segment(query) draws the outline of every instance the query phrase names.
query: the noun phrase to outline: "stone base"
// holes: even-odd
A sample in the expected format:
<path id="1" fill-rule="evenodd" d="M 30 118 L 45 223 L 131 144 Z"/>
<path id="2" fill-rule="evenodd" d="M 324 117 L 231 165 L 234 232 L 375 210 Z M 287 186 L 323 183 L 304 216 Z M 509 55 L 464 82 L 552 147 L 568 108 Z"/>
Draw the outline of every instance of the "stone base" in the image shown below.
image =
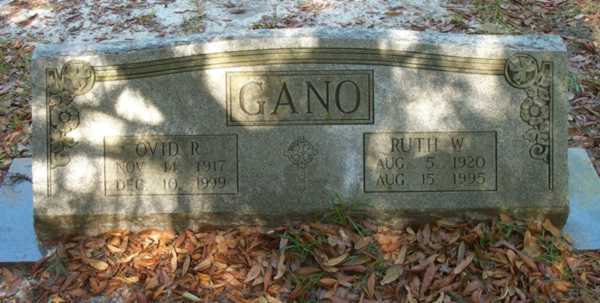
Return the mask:
<path id="1" fill-rule="evenodd" d="M 211 213 L 204 216 L 193 216 L 182 214 L 162 214 L 140 217 L 124 217 L 104 215 L 88 216 L 84 218 L 71 216 L 55 217 L 38 217 L 35 222 L 39 238 L 46 246 L 66 238 L 66 237 L 79 235 L 84 230 L 86 235 L 93 235 L 114 229 L 124 229 L 135 231 L 151 228 L 171 229 L 178 231 L 188 228 L 203 229 L 210 229 L 237 226 L 259 225 L 267 227 L 274 227 L 290 223 L 307 222 L 321 219 L 335 207 L 331 204 L 331 208 L 307 214 L 301 214 L 295 213 L 266 215 L 262 214 L 253 215 L 249 214 L 241 215 L 233 213 L 223 213 L 219 214 Z M 379 211 L 357 207 L 357 211 L 363 212 L 369 215 L 374 223 L 394 227 L 401 227 L 410 224 L 419 224 L 433 222 L 442 219 L 464 219 L 486 221 L 494 219 L 501 213 L 506 213 L 517 219 L 548 218 L 557 226 L 561 227 L 565 224 L 569 212 L 568 208 L 504 209 L 471 209 L 451 210 L 447 209 L 415 211 Z M 62 235 L 58 239 L 54 235 Z"/>
<path id="2" fill-rule="evenodd" d="M 20 159 L 14 159 L 2 185 L 0 187 L 0 244 L 0 263 L 17 262 L 35 262 L 42 256 L 38 247 L 35 234 L 33 228 L 32 188 L 31 179 L 32 175 L 31 162 L 31 158 L 22 158 Z"/>
<path id="3" fill-rule="evenodd" d="M 600 181 L 584 149 L 571 148 L 569 152 L 569 160 L 570 180 L 569 184 L 570 212 L 566 209 L 524 210 L 511 211 L 516 217 L 549 216 L 558 227 L 565 224 L 566 214 L 570 214 L 563 229 L 573 240 L 574 247 L 579 250 L 600 249 L 600 234 L 596 232 L 600 227 Z M 41 254 L 37 245 L 34 231 L 33 233 L 31 183 L 25 180 L 11 185 L 10 175 L 20 174 L 31 177 L 31 159 L 14 159 L 5 182 L 0 188 L 0 238 L 3 244 L 0 249 L 0 263 L 11 262 L 34 262 L 40 258 Z M 65 218 L 42 218 L 37 229 L 49 232 L 39 234 L 46 244 L 50 244 L 53 239 L 47 235 L 54 234 L 75 235 L 83 224 L 96 226 L 91 230 L 101 231 L 107 228 L 125 227 L 136 229 L 166 227 L 180 229 L 192 225 L 199 227 L 210 227 L 198 221 L 178 216 L 162 216 L 164 217 L 146 218 L 130 221 L 125 218 L 94 217 L 86 222 L 78 222 L 70 221 Z M 396 224 L 407 224 L 411 222 L 427 220 L 435 220 L 448 217 L 448 214 L 425 212 L 413 214 L 387 214 L 387 220 L 391 219 Z M 498 212 L 461 212 L 452 215 L 486 220 L 496 216 Z M 266 223 L 260 220 L 247 218 L 243 223 Z M 223 225 L 231 225 L 230 217 L 222 216 Z M 312 219 L 322 217 L 323 213 L 315 214 Z M 61 229 L 52 231 L 47 228 L 57 228 Z"/>
<path id="4" fill-rule="evenodd" d="M 585 250 L 600 249 L 600 180 L 585 150 L 577 148 L 571 148 L 569 151 L 569 180 L 570 200 L 571 212 L 563 231 L 572 238 L 574 247 L 579 250 Z"/>

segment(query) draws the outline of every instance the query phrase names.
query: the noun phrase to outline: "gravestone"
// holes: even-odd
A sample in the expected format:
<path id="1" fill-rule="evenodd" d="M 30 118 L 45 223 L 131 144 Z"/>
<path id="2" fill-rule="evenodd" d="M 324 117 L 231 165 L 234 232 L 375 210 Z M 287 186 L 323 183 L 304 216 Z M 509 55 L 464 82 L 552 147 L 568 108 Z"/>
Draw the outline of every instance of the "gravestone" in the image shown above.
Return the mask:
<path id="1" fill-rule="evenodd" d="M 520 216 L 548 216 L 561 226 L 568 213 L 566 150 L 565 47 L 557 36 L 474 36 L 403 31 L 302 29 L 246 32 L 232 36 L 213 34 L 178 39 L 93 45 L 42 45 L 36 48 L 33 64 L 34 95 L 33 106 L 35 225 L 42 242 L 73 233 L 94 233 L 111 228 L 180 227 L 194 225 L 273 224 L 323 213 L 339 196 L 345 201 L 358 201 L 380 221 L 392 224 L 451 216 L 487 217 L 504 211 Z"/>

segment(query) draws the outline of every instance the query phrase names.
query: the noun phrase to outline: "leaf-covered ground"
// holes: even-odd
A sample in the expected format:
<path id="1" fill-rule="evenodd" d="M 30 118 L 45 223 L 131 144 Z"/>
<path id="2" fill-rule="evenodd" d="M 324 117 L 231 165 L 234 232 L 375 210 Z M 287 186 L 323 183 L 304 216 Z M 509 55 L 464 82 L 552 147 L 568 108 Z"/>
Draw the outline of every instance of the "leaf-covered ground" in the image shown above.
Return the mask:
<path id="1" fill-rule="evenodd" d="M 83 237 L 70 240 L 58 247 L 56 252 L 23 271 L 0 269 L 0 300 L 47 302 L 332 302 L 572 302 L 594 303 L 600 296 L 600 252 L 573 253 L 568 241 L 550 221 L 519 222 L 503 215 L 492 222 L 483 223 L 440 220 L 432 224 L 393 229 L 372 225 L 368 219 L 357 216 L 358 211 L 339 206 L 322 220 L 311 223 L 291 225 L 268 230 L 254 227 L 235 228 L 212 231 L 186 230 L 180 233 L 153 229 L 134 233 L 123 230 L 115 230 L 96 237 Z"/>
<path id="2" fill-rule="evenodd" d="M 598 302 L 600 297 L 600 252 L 574 253 L 565 238 L 548 222 L 519 222 L 503 216 L 491 223 L 440 221 L 434 224 L 408 227 L 394 230 L 370 224 L 368 219 L 355 217 L 343 210 L 321 221 L 266 230 L 255 227 L 210 231 L 171 231 L 149 230 L 141 232 L 115 231 L 92 238 L 73 239 L 60 245 L 56 252 L 33 266 L 23 265 L 0 269 L 0 302 L 151 302 L 158 301 L 207 302 L 537 302 Z M 159 37 L 216 30 L 318 26 L 398 28 L 473 33 L 551 33 L 560 35 L 568 45 L 570 65 L 569 86 L 569 145 L 586 147 L 600 172 L 600 3 L 596 0 L 534 0 L 362 1 L 363 6 L 339 0 L 267 1 L 176 1 L 172 0 L 130 1 L 0 0 L 0 170 L 5 172 L 13 157 L 29 156 L 31 113 L 29 63 L 35 42 L 94 41 Z"/>

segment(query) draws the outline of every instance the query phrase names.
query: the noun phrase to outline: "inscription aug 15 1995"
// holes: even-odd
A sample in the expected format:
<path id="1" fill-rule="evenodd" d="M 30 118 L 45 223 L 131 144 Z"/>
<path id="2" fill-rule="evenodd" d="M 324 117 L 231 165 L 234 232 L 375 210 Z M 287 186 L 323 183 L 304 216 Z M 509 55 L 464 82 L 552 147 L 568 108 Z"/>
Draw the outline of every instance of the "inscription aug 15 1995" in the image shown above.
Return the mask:
<path id="1" fill-rule="evenodd" d="M 238 192 L 238 162 L 237 135 L 191 135 L 187 136 L 132 136 L 104 137 L 105 194 L 109 196 L 130 195 L 186 195 L 209 194 L 233 194 Z"/>
<path id="2" fill-rule="evenodd" d="M 373 99 L 373 70 L 334 70 L 330 71 L 279 71 L 257 72 L 227 72 L 227 124 L 231 126 L 252 125 L 305 124 L 372 124 L 374 120 Z"/>
<path id="3" fill-rule="evenodd" d="M 496 132 L 414 132 L 364 133 L 364 182 L 365 192 L 408 192 L 431 191 L 493 191 L 497 189 L 496 150 L 497 136 Z"/>

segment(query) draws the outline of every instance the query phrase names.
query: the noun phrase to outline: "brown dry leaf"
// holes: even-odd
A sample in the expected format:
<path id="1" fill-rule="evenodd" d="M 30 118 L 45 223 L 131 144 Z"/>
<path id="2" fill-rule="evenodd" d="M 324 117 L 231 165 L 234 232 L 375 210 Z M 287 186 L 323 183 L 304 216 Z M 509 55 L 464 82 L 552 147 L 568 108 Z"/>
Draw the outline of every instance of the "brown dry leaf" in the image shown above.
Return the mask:
<path id="1" fill-rule="evenodd" d="M 466 248 L 465 243 L 464 241 L 461 241 L 458 248 L 457 257 L 457 264 L 462 262 L 464 259 L 465 252 Z"/>
<path id="2" fill-rule="evenodd" d="M 375 273 L 371 273 L 367 281 L 367 295 L 370 299 L 371 298 L 374 296 L 375 290 L 375 286 L 376 280 Z"/>
<path id="3" fill-rule="evenodd" d="M 434 263 L 435 260 L 438 256 L 438 254 L 434 254 L 423 260 L 417 265 L 413 266 L 411 269 L 412 272 L 419 272 L 425 270 L 430 264 Z"/>
<path id="4" fill-rule="evenodd" d="M 322 270 L 316 267 L 301 267 L 294 273 L 297 273 L 299 275 L 309 275 L 315 273 L 317 273 L 321 271 Z"/>
<path id="5" fill-rule="evenodd" d="M 552 287 L 558 291 L 561 292 L 565 292 L 570 291 L 568 290 L 574 286 L 569 282 L 562 280 L 552 281 Z"/>
<path id="6" fill-rule="evenodd" d="M 509 250 L 511 249 L 506 249 L 505 252 L 506 255 L 511 264 L 514 265 L 516 264 L 517 256 L 514 252 L 515 251 Z"/>
<path id="7" fill-rule="evenodd" d="M 539 256 L 542 254 L 542 250 L 538 244 L 537 245 L 537 240 L 536 238 L 532 236 L 531 231 L 527 230 L 524 235 L 523 244 L 523 250 L 529 255 L 534 258 Z"/>
<path id="8" fill-rule="evenodd" d="M 344 267 L 348 267 L 360 265 L 364 264 L 372 260 L 371 259 L 371 258 L 367 256 L 362 255 L 351 259 L 346 262 L 342 263 Z"/>
<path id="9" fill-rule="evenodd" d="M 252 281 L 258 277 L 259 276 L 262 269 L 262 267 L 261 265 L 257 263 L 258 264 L 253 265 L 249 271 L 248 272 L 244 281 L 244 283 L 248 283 Z"/>
<path id="10" fill-rule="evenodd" d="M 420 291 L 421 296 L 424 296 L 427 291 L 431 285 L 432 282 L 438 269 L 436 265 L 431 263 L 425 272 L 423 277 L 421 286 Z"/>
<path id="11" fill-rule="evenodd" d="M 211 267 L 212 263 L 212 258 L 210 257 L 205 259 L 204 260 L 196 265 L 193 269 L 195 271 L 197 271 L 201 272 L 206 270 Z"/>
<path id="12" fill-rule="evenodd" d="M 83 260 L 82 261 L 87 264 L 99 271 L 104 271 L 108 269 L 109 265 L 109 264 L 103 261 L 85 257 L 81 259 Z"/>
<path id="13" fill-rule="evenodd" d="M 470 282 L 469 282 L 465 288 L 464 287 L 463 293 L 468 294 L 470 294 L 475 291 L 483 288 L 483 284 L 479 280 L 475 280 Z"/>
<path id="14" fill-rule="evenodd" d="M 544 223 L 543 224 L 544 229 L 551 233 L 552 235 L 556 237 L 560 237 L 561 235 L 560 229 L 559 229 L 555 226 L 552 223 L 549 219 L 545 219 Z"/>
<path id="15" fill-rule="evenodd" d="M 461 263 L 459 263 L 453 271 L 453 274 L 457 275 L 459 274 L 470 265 L 474 258 L 474 256 L 475 255 L 471 254 L 465 258 Z"/>
<path id="16" fill-rule="evenodd" d="M 171 253 L 170 266 L 171 272 L 175 273 L 177 269 L 177 265 L 178 261 L 177 254 L 174 247 L 171 249 Z"/>
<path id="17" fill-rule="evenodd" d="M 149 278 L 146 279 L 146 283 L 145 284 L 144 289 L 148 291 L 148 290 L 152 290 L 159 286 L 160 283 L 159 278 L 157 274 L 153 275 Z"/>
<path id="18" fill-rule="evenodd" d="M 138 282 L 139 281 L 139 277 L 135 276 L 131 276 L 129 277 L 116 277 L 115 279 L 119 280 L 125 283 L 126 284 L 133 284 Z"/>
<path id="19" fill-rule="evenodd" d="M 534 260 L 525 253 L 520 251 L 513 245 L 504 240 L 502 240 L 493 246 L 503 246 L 512 250 L 518 255 L 529 268 L 535 271 L 539 271 L 538 270 L 537 266 Z"/>
<path id="20" fill-rule="evenodd" d="M 439 295 L 438 299 L 433 302 L 434 303 L 442 303 L 446 302 L 445 298 L 446 298 L 444 293 L 443 292 Z"/>
<path id="21" fill-rule="evenodd" d="M 501 213 L 499 214 L 500 220 L 501 222 L 505 224 L 509 224 L 513 222 L 513 220 L 510 216 L 505 213 Z"/>
<path id="22" fill-rule="evenodd" d="M 327 267 L 334 267 L 341 263 L 348 257 L 348 253 L 345 253 L 337 257 L 330 259 L 326 260 L 328 261 L 323 262 L 323 265 Z"/>
<path id="23" fill-rule="evenodd" d="M 117 253 L 121 253 L 125 251 L 119 247 L 114 246 L 110 244 L 106 244 L 107 248 L 110 252 L 114 254 Z"/>
<path id="24" fill-rule="evenodd" d="M 337 284 L 337 280 L 333 278 L 327 277 L 323 277 L 325 278 L 321 278 L 319 282 L 320 282 L 320 284 L 326 287 L 331 287 Z"/>
<path id="25" fill-rule="evenodd" d="M 407 301 L 410 303 L 418 303 L 418 302 L 414 297 L 412 293 L 411 288 L 407 285 L 404 286 L 407 292 Z"/>
<path id="26" fill-rule="evenodd" d="M 362 237 L 355 243 L 354 247 L 356 250 L 360 250 L 368 246 L 371 241 L 372 241 L 371 237 Z"/>
<path id="27" fill-rule="evenodd" d="M 271 284 L 271 282 L 273 270 L 272 266 L 269 263 L 267 266 L 267 269 L 264 276 L 263 285 L 263 291 L 265 291 L 266 292 L 269 288 Z"/>
<path id="28" fill-rule="evenodd" d="M 390 283 L 396 280 L 402 275 L 403 271 L 403 267 L 400 265 L 395 265 L 388 268 L 385 275 L 380 283 L 382 286 Z"/>
<path id="29" fill-rule="evenodd" d="M 266 297 L 268 303 L 281 303 L 283 302 L 278 299 L 267 294 Z"/>
<path id="30" fill-rule="evenodd" d="M 126 257 L 118 259 L 117 262 L 119 264 L 124 263 L 128 263 L 132 260 L 139 255 L 139 252 L 135 252 L 137 253 L 132 253 L 132 254 Z"/>
<path id="31" fill-rule="evenodd" d="M 277 272 L 274 278 L 274 280 L 279 280 L 284 275 L 286 270 L 285 261 L 285 253 L 281 251 L 277 265 Z"/>
<path id="32" fill-rule="evenodd" d="M 406 260 L 406 256 L 408 248 L 408 247 L 409 246 L 406 245 L 402 246 L 399 253 L 397 258 L 396 259 L 395 263 L 398 264 L 404 264 L 405 260 Z"/>
<path id="33" fill-rule="evenodd" d="M 181 275 L 183 276 L 188 272 L 191 262 L 191 257 L 188 255 L 186 255 L 184 261 L 182 269 L 182 271 Z"/>

